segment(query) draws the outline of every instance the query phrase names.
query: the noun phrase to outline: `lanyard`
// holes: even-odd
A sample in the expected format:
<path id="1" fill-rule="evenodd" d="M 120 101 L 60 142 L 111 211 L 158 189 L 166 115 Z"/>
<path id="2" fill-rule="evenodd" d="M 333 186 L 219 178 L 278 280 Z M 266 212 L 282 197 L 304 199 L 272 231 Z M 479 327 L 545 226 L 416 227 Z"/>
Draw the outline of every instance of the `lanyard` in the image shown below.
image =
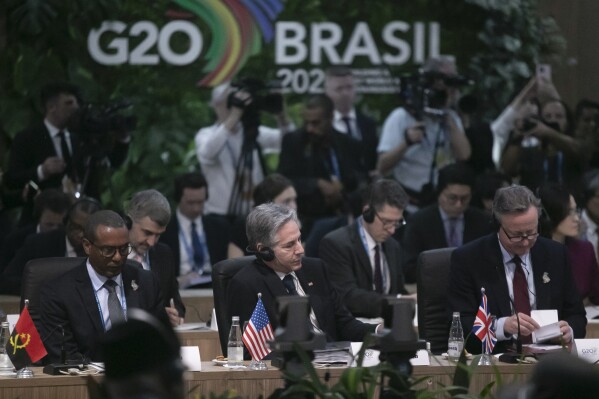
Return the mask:
<path id="1" fill-rule="evenodd" d="M 341 175 L 338 160 L 334 149 L 332 148 L 331 147 L 329 151 L 330 155 L 330 160 L 333 171 L 333 173 L 341 182 Z"/>

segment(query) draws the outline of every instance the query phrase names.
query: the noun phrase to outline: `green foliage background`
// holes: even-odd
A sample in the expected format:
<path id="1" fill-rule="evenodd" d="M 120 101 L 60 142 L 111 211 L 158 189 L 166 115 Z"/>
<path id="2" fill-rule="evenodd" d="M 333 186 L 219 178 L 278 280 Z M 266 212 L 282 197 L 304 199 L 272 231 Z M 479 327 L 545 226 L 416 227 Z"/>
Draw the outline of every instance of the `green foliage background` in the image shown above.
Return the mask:
<path id="1" fill-rule="evenodd" d="M 163 0 L 150 1 L 136 0 L 8 0 L 0 3 L 0 128 L 5 132 L 0 150 L 1 166 L 5 166 L 10 139 L 20 130 L 41 117 L 38 95 L 41 85 L 53 79 L 67 80 L 81 86 L 87 101 L 100 104 L 124 97 L 134 102 L 133 112 L 139 119 L 138 128 L 134 133 L 129 157 L 124 166 L 109 175 L 102 199 L 107 206 L 118 209 L 131 192 L 152 186 L 170 196 L 173 176 L 181 171 L 199 168 L 193 149 L 193 137 L 199 128 L 213 123 L 213 116 L 208 106 L 209 89 L 199 89 L 196 84 L 202 76 L 202 61 L 183 67 L 161 63 L 155 66 L 102 66 L 93 61 L 87 51 L 87 33 L 106 19 L 129 21 L 151 20 L 162 26 L 167 20 L 166 9 L 179 9 L 174 2 Z M 479 98 L 484 117 L 491 118 L 497 115 L 530 76 L 535 62 L 558 62 L 566 46 L 554 21 L 537 15 L 537 0 L 355 0 L 349 1 L 287 0 L 278 20 L 300 20 L 306 22 L 333 21 L 350 30 L 359 21 L 368 21 L 376 40 L 380 40 L 376 28 L 391 20 L 414 21 L 438 21 L 442 29 L 441 53 L 456 55 L 461 72 L 476 80 L 476 86 L 471 89 Z M 265 45 L 261 54 L 250 59 L 242 72 L 244 76 L 275 77 L 273 45 Z M 360 105 L 381 121 L 398 103 L 394 96 L 373 96 L 363 97 Z M 300 97 L 291 95 L 287 100 L 292 117 L 299 126 Z M 199 24 L 206 44 L 211 40 L 209 31 L 198 18 L 192 22 Z M 390 70 L 395 74 L 412 72 L 416 66 L 408 65 Z M 356 59 L 355 67 L 366 66 L 364 59 Z M 143 38 L 130 38 L 131 48 Z M 186 45 L 174 40 L 173 47 Z"/>

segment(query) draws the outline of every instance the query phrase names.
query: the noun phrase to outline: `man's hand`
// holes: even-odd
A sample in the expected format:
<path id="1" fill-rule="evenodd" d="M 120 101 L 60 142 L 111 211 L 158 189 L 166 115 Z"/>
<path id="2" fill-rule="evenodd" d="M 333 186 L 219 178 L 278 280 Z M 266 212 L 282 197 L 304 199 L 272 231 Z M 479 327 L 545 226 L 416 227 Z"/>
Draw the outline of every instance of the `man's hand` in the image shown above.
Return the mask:
<path id="1" fill-rule="evenodd" d="M 527 336 L 531 335 L 534 330 L 540 328 L 539 324 L 533 319 L 530 316 L 523 313 L 517 313 L 520 320 L 520 334 L 523 336 Z M 516 315 L 512 315 L 505 321 L 504 326 L 504 332 L 508 335 L 518 335 L 518 321 Z"/>
<path id="2" fill-rule="evenodd" d="M 568 323 L 566 321 L 560 320 L 559 323 L 560 330 L 562 334 L 562 339 L 565 344 L 568 344 L 572 342 L 573 338 L 572 334 L 572 330 Z"/>
<path id="3" fill-rule="evenodd" d="M 184 322 L 184 319 L 180 317 L 179 316 L 178 312 L 174 305 L 174 301 L 171 297 L 170 302 L 170 306 L 165 308 L 167 314 L 170 322 L 173 327 L 174 327 L 178 326 Z"/>
<path id="4" fill-rule="evenodd" d="M 341 195 L 343 187 L 341 182 L 336 179 L 329 181 L 322 179 L 318 179 L 318 186 L 325 199 L 326 205 L 334 205 L 338 203 L 342 200 L 342 195 Z"/>
<path id="5" fill-rule="evenodd" d="M 42 172 L 45 177 L 49 177 L 53 175 L 62 174 L 65 170 L 66 164 L 62 158 L 58 157 L 49 157 L 44 160 L 41 166 L 42 166 Z"/>

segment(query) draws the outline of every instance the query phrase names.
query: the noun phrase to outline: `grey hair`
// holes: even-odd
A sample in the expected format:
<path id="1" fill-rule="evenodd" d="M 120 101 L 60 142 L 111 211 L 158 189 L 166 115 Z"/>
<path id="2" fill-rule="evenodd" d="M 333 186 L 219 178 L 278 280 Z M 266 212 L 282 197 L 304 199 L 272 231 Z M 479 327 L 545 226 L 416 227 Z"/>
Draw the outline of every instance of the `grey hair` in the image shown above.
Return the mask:
<path id="1" fill-rule="evenodd" d="M 272 203 L 265 203 L 254 208 L 247 217 L 246 224 L 246 232 L 250 248 L 256 250 L 259 243 L 266 247 L 272 247 L 276 242 L 277 234 L 280 228 L 288 222 L 292 221 L 299 225 L 299 221 L 296 211 L 286 206 Z"/>
<path id="2" fill-rule="evenodd" d="M 498 189 L 494 198 L 492 209 L 494 217 L 499 221 L 501 217 L 507 214 L 518 214 L 526 212 L 531 206 L 537 207 L 537 211 L 540 211 L 541 203 L 539 199 L 535 196 L 531 190 L 524 186 L 518 185 L 513 185 Z"/>
<path id="3" fill-rule="evenodd" d="M 124 221 L 122 217 L 117 213 L 113 211 L 109 210 L 100 210 L 90 215 L 88 219 L 84 228 L 84 237 L 93 242 L 97 240 L 96 232 L 99 226 L 104 226 L 114 228 L 123 228 L 126 226 Z"/>
<path id="4" fill-rule="evenodd" d="M 154 222 L 158 224 L 159 226 L 164 227 L 169 223 L 171 215 L 170 205 L 166 197 L 156 190 L 152 189 L 141 191 L 134 194 L 127 207 L 126 212 L 133 222 L 138 222 L 145 217 L 149 217 Z"/>
<path id="5" fill-rule="evenodd" d="M 456 65 L 456 58 L 452 55 L 438 55 L 440 56 L 430 58 L 426 61 L 422 67 L 423 72 L 439 72 L 443 66 L 448 65 Z"/>

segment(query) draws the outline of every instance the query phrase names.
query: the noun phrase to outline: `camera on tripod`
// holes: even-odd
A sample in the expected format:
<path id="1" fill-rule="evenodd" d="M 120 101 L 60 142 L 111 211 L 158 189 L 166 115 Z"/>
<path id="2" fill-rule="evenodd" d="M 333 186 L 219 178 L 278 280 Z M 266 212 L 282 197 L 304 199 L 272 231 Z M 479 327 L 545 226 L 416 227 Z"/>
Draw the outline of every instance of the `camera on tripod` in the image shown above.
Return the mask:
<path id="1" fill-rule="evenodd" d="M 78 132 L 80 136 L 91 135 L 104 135 L 110 132 L 129 132 L 134 130 L 137 125 L 137 117 L 132 115 L 125 115 L 120 111 L 131 108 L 134 103 L 123 99 L 102 105 L 88 104 L 81 109 L 78 124 Z"/>
<path id="2" fill-rule="evenodd" d="M 242 117 L 242 122 L 245 131 L 253 128 L 257 128 L 260 124 L 260 112 L 262 111 L 274 114 L 282 113 L 283 107 L 283 98 L 281 94 L 274 91 L 281 88 L 281 83 L 278 81 L 271 81 L 267 83 L 259 79 L 255 78 L 247 77 L 231 84 L 231 86 L 234 90 L 230 93 L 227 99 L 227 108 L 236 107 L 241 108 L 245 111 Z M 249 104 L 237 98 L 235 94 L 240 91 L 245 91 L 250 95 L 251 101 Z"/>
<path id="3" fill-rule="evenodd" d="M 471 80 L 464 76 L 460 75 L 449 75 L 434 71 L 425 71 L 420 68 L 416 73 L 400 78 L 400 95 L 405 107 L 417 120 L 421 120 L 426 115 L 436 117 L 440 117 L 445 115 L 447 102 L 449 93 L 447 88 L 460 87 L 473 84 Z M 437 84 L 439 80 L 444 81 L 445 89 L 439 88 Z"/>

